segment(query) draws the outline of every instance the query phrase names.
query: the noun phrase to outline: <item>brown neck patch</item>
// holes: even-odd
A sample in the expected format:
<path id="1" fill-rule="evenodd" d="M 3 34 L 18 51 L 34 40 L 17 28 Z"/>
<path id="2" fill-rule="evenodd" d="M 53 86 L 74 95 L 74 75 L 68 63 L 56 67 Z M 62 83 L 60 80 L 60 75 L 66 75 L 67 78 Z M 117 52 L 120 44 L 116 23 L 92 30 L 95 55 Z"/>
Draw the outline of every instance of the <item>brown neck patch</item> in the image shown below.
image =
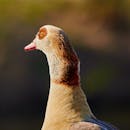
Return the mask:
<path id="1" fill-rule="evenodd" d="M 59 84 L 63 84 L 67 86 L 79 86 L 80 82 L 79 72 L 78 71 L 79 67 L 78 69 L 79 60 L 75 52 L 69 42 L 68 38 L 64 32 L 62 31 L 56 33 L 54 33 L 56 34 L 52 36 L 54 37 L 51 37 L 53 49 L 55 49 L 55 53 L 60 60 L 61 58 L 61 63 L 57 64 L 57 68 L 59 67 L 58 71 L 59 71 L 61 75 L 60 78 L 56 79 L 51 79 L 54 83 Z M 62 64 L 62 68 L 61 66 L 60 64 Z"/>
<path id="2" fill-rule="evenodd" d="M 53 82 L 55 82 L 57 84 L 62 84 L 67 86 L 71 86 L 69 87 L 74 86 L 79 86 L 80 82 L 80 78 L 79 74 L 78 70 L 79 72 L 78 67 L 79 61 L 78 61 L 76 56 L 74 57 L 70 57 L 74 59 L 69 60 L 71 59 L 66 59 L 68 60 L 66 64 L 64 65 L 64 69 L 61 71 L 63 72 L 61 77 L 58 79 L 53 80 Z"/>

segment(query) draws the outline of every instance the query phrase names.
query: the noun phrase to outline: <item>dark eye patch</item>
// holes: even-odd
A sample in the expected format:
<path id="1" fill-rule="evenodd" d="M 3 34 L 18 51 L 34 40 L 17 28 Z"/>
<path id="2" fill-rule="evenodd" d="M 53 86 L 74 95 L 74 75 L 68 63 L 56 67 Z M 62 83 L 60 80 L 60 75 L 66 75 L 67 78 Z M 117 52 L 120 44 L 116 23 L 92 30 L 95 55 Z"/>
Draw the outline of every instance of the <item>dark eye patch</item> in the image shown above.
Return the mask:
<path id="1" fill-rule="evenodd" d="M 38 36 L 40 40 L 44 38 L 47 34 L 47 32 L 46 28 L 41 28 L 38 33 Z"/>

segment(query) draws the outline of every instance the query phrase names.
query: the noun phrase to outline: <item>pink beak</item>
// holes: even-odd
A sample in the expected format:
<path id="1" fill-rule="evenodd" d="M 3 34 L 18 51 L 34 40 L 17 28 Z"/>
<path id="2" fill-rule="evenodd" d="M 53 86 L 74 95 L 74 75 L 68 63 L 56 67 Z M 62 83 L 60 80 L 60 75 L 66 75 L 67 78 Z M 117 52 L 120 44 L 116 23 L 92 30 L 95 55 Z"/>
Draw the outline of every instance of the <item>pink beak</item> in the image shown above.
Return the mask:
<path id="1" fill-rule="evenodd" d="M 27 51 L 35 50 L 36 48 L 36 44 L 33 42 L 28 45 L 24 47 L 24 50 Z"/>

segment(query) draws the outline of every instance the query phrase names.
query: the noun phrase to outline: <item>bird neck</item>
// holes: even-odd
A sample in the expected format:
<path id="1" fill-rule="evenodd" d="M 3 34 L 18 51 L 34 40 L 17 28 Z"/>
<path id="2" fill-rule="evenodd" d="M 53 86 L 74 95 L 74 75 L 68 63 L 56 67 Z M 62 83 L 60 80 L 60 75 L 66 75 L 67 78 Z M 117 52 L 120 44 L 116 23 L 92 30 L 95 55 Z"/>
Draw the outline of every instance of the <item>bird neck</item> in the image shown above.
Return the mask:
<path id="1" fill-rule="evenodd" d="M 49 97 L 47 105 L 45 118 L 42 130 L 62 130 L 59 128 L 62 128 L 63 130 L 65 124 L 73 123 L 75 122 L 84 120 L 87 117 L 89 117 L 93 115 L 90 109 L 83 91 L 82 90 L 80 86 L 80 81 L 79 70 L 78 65 L 79 67 L 79 62 L 76 56 L 72 58 L 71 60 L 64 57 L 62 57 L 54 55 L 48 55 L 47 58 L 49 64 L 50 76 L 50 88 Z M 66 125 L 65 128 L 67 130 Z"/>

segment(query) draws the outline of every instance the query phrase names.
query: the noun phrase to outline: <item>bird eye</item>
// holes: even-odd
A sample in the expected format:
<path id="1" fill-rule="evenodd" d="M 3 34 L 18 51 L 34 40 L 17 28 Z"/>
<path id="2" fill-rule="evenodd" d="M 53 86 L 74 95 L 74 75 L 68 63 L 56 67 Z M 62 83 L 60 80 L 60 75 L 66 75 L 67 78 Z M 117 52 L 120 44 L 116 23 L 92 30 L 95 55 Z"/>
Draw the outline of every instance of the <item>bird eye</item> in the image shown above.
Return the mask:
<path id="1" fill-rule="evenodd" d="M 43 28 L 39 30 L 38 36 L 40 40 L 44 38 L 47 34 L 47 30 L 44 28 Z"/>

